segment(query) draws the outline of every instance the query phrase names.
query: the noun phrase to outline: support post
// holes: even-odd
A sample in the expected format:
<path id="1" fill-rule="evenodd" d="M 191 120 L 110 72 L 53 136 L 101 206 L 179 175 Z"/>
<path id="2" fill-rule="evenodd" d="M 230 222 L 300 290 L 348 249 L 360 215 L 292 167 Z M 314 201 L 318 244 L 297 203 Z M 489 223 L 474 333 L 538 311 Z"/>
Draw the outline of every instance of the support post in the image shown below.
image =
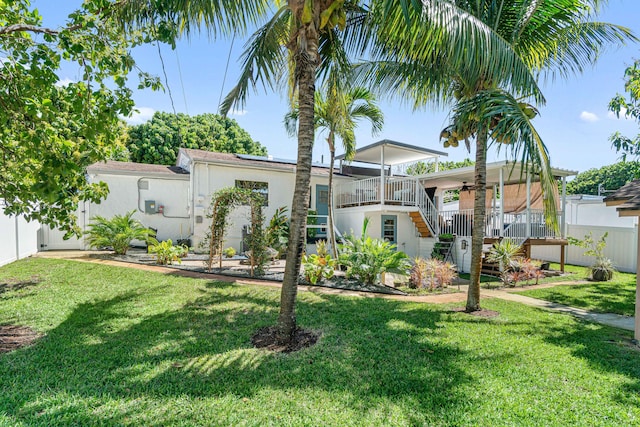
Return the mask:
<path id="1" fill-rule="evenodd" d="M 526 180 L 526 233 L 525 237 L 530 239 L 531 235 L 531 175 L 529 171 L 527 171 Z"/>
<path id="2" fill-rule="evenodd" d="M 381 166 L 380 187 L 380 204 L 383 205 L 385 204 L 385 162 L 384 149 L 384 145 L 382 145 L 381 148 L 381 162 L 380 160 Z"/>
<path id="3" fill-rule="evenodd" d="M 640 265 L 640 229 L 636 226 L 637 242 L 637 257 L 636 264 L 637 262 L 636 287 L 635 311 L 634 334 L 634 338 L 637 345 L 640 340 L 640 273 L 639 269 Z"/>
<path id="4" fill-rule="evenodd" d="M 493 190 L 492 204 L 491 215 L 491 227 L 492 229 L 490 238 L 491 237 L 495 237 L 495 230 L 494 230 L 498 225 L 496 219 L 497 221 L 497 207 L 498 209 L 497 202 L 497 188 L 496 184 L 493 184 L 492 190 Z"/>
<path id="5" fill-rule="evenodd" d="M 560 264 L 560 269 L 563 274 L 565 271 L 565 261 L 566 245 L 561 245 Z"/>
<path id="6" fill-rule="evenodd" d="M 562 195 L 561 206 L 562 210 L 561 217 L 561 236 L 563 239 L 566 238 L 566 177 L 562 177 Z"/>
<path id="7" fill-rule="evenodd" d="M 504 236 L 504 179 L 504 168 L 499 169 L 499 177 L 500 199 L 500 205 L 499 216 L 500 214 L 499 223 L 499 236 L 502 237 Z"/>

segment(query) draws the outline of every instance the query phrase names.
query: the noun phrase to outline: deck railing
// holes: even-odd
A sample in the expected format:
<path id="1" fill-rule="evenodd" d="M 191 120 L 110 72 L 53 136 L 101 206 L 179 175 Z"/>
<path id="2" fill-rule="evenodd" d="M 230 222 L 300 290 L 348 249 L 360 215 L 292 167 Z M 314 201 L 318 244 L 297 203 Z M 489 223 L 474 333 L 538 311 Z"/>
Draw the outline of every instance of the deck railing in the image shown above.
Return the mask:
<path id="1" fill-rule="evenodd" d="M 473 209 L 462 210 L 438 211 L 425 192 L 423 183 L 414 178 L 398 177 L 385 177 L 384 184 L 384 204 L 399 206 L 414 206 L 418 208 L 433 234 L 451 233 L 460 236 L 471 236 L 474 222 Z M 538 238 L 551 238 L 558 237 L 551 226 L 547 224 L 543 211 L 531 209 L 516 213 L 506 213 L 501 217 L 499 209 L 493 208 L 486 211 L 484 232 L 486 237 L 506 237 L 515 239 Z M 381 204 L 380 177 L 374 177 L 338 185 L 334 194 L 334 203 L 337 208 Z M 562 212 L 558 212 L 558 224 L 561 220 Z"/>

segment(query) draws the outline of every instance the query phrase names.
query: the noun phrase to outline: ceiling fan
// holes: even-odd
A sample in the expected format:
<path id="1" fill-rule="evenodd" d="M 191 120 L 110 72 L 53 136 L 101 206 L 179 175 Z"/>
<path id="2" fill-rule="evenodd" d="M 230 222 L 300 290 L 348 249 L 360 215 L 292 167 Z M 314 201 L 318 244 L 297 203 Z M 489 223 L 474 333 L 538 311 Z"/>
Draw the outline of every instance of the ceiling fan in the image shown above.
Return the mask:
<path id="1" fill-rule="evenodd" d="M 470 192 L 472 188 L 471 186 L 468 186 L 466 181 L 463 181 L 463 185 L 460 191 L 465 191 Z"/>

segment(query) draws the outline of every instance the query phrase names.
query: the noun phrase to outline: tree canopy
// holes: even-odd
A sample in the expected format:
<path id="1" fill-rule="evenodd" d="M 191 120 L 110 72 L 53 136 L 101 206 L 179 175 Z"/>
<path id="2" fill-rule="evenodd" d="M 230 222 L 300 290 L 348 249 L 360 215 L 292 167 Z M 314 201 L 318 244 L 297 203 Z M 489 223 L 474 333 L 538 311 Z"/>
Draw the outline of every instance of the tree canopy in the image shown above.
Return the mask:
<path id="1" fill-rule="evenodd" d="M 610 102 L 609 106 L 609 110 L 615 113 L 618 117 L 621 115 L 632 118 L 640 123 L 640 60 L 636 60 L 633 64 L 625 70 L 625 89 L 627 97 L 621 94 L 617 94 Z M 632 138 L 621 134 L 620 132 L 616 132 L 610 138 L 613 147 L 620 153 L 623 160 L 625 160 L 628 154 L 637 158 L 640 156 L 640 133 Z"/>
<path id="2" fill-rule="evenodd" d="M 428 162 L 419 161 L 407 167 L 406 173 L 413 176 L 425 174 L 435 172 L 435 165 L 433 162 L 427 163 Z M 456 169 L 475 165 L 471 159 L 467 158 L 462 161 L 444 161 L 438 163 L 438 170 L 440 171 Z"/>
<path id="3" fill-rule="evenodd" d="M 241 128 L 235 120 L 223 116 L 212 114 L 204 114 L 193 116 L 180 113 L 176 114 L 161 112 L 156 112 L 150 121 L 130 128 L 128 133 L 127 144 L 131 160 L 135 162 L 167 165 L 175 163 L 177 154 L 180 147 L 219 152 L 266 155 L 267 151 L 265 147 L 252 139 L 248 132 Z"/>
<path id="4" fill-rule="evenodd" d="M 107 17 L 111 4 L 101 0 L 85 0 L 79 10 L 69 15 L 66 23 L 59 28 L 42 28 L 42 19 L 37 10 L 31 10 L 29 0 L 18 0 L 0 3 L 0 104 L 0 169 L 4 172 L 0 184 L 0 198 L 4 200 L 6 214 L 22 214 L 29 220 L 36 220 L 69 231 L 80 232 L 75 223 L 75 213 L 79 202 L 84 200 L 99 201 L 108 191 L 105 184 L 87 184 L 84 173 L 88 165 L 111 156 L 113 145 L 120 135 L 118 115 L 128 116 L 134 106 L 130 89 L 126 88 L 127 77 L 135 65 L 130 53 L 130 48 L 143 41 L 140 31 L 126 34 Z M 64 76 L 58 74 L 62 60 L 77 64 L 79 81 L 62 83 Z M 141 73 L 141 86 L 153 86 L 158 82 Z"/>
<path id="5" fill-rule="evenodd" d="M 630 162 L 619 162 L 615 164 L 604 166 L 600 168 L 594 168 L 580 173 L 571 181 L 567 183 L 567 194 L 579 194 L 598 195 L 598 188 L 601 184 L 603 190 L 616 190 L 632 180 L 640 178 L 640 162 L 634 161 Z"/>

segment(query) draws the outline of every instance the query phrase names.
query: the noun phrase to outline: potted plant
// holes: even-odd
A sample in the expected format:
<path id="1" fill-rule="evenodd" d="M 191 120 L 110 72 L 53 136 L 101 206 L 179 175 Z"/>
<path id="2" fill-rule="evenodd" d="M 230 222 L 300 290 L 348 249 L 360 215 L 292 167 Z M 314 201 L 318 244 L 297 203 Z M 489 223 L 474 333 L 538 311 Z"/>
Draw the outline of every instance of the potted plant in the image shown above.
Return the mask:
<path id="1" fill-rule="evenodd" d="M 438 240 L 441 242 L 453 242 L 455 238 L 455 237 L 453 234 L 449 233 L 443 233 L 438 235 Z"/>
<path id="2" fill-rule="evenodd" d="M 585 256 L 591 256 L 596 259 L 594 263 L 590 268 L 590 275 L 592 280 L 597 281 L 606 281 L 611 280 L 613 274 L 616 270 L 611 260 L 604 255 L 604 250 L 606 246 L 606 239 L 609 232 L 605 232 L 598 241 L 594 241 L 591 231 L 582 240 L 571 237 L 568 238 L 569 243 L 586 249 L 584 253 Z"/>

